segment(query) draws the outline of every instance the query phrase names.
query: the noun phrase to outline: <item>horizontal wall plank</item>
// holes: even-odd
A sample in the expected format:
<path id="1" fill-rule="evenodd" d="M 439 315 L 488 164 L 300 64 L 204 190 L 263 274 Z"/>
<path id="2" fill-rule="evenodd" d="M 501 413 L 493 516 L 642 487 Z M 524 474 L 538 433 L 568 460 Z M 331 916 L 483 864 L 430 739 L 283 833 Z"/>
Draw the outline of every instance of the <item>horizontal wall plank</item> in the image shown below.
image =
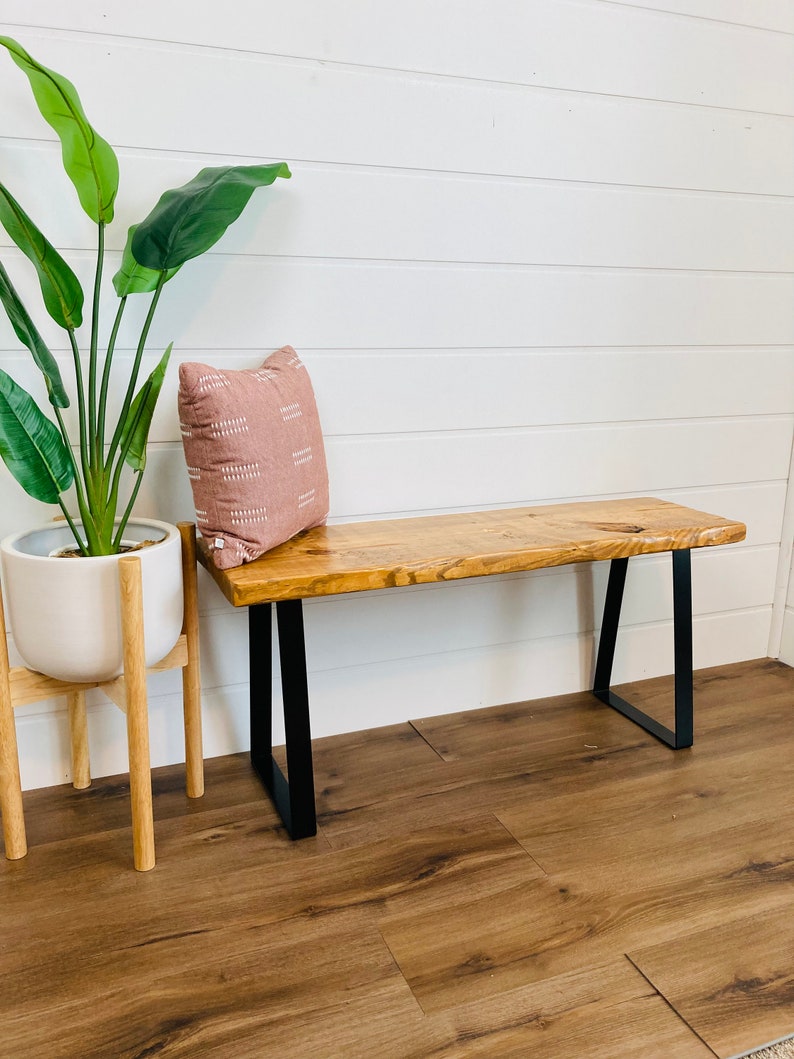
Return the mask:
<path id="1" fill-rule="evenodd" d="M 395 512 L 415 512 L 536 503 L 552 499 L 619 494 L 654 495 L 658 491 L 787 479 L 792 430 L 791 418 L 775 417 L 767 419 L 739 419 L 727 421 L 539 429 L 535 430 L 328 440 L 327 451 L 331 489 L 331 514 L 334 518 L 369 517 Z M 141 514 L 156 512 L 171 522 L 193 517 L 193 501 L 181 446 L 155 446 L 151 452 L 138 506 Z M 0 498 L 16 485 L 0 474 Z"/>
<path id="2" fill-rule="evenodd" d="M 340 597 L 306 605 L 309 668 L 312 673 L 339 667 L 376 664 L 400 658 L 585 632 L 598 628 L 605 589 L 608 563 L 597 563 L 538 572 L 529 575 L 469 580 L 442 586 L 434 585 Z M 733 547 L 695 552 L 693 612 L 698 615 L 763 607 L 774 591 L 778 549 L 774 544 L 763 547 Z M 210 605 L 202 605 L 202 651 L 205 688 L 236 683 L 247 670 L 246 613 L 227 607 L 204 577 L 200 596 Z M 669 620 L 671 613 L 670 566 L 666 556 L 632 562 L 622 617 L 625 626 Z M 11 643 L 12 664 L 20 664 Z"/>
<path id="3" fill-rule="evenodd" d="M 162 349 L 173 340 L 177 349 L 274 349 L 287 342 L 298 348 L 474 348 L 563 346 L 790 345 L 792 336 L 789 307 L 792 294 L 792 275 L 535 268 L 488 266 L 404 265 L 255 259 L 212 256 L 189 262 L 165 290 L 149 338 L 150 349 Z M 142 297 L 129 303 L 119 335 L 120 346 L 135 348 L 149 299 Z M 19 255 L 9 251 L 7 267 L 24 301 L 33 304 L 39 296 L 35 279 L 19 268 Z M 0 348 L 20 348 L 6 319 L 0 320 Z M 55 348 L 62 344 L 62 332 L 53 324 L 42 320 L 41 333 Z M 81 278 L 90 276 L 92 262 L 86 257 L 72 262 Z M 104 300 L 104 316 L 109 324 L 116 310 L 115 298 Z"/>
<path id="4" fill-rule="evenodd" d="M 456 652 L 351 669 L 326 671 L 311 680 L 314 735 L 330 734 L 340 715 L 347 714 L 348 731 L 439 713 L 451 712 L 572 691 L 584 690 L 591 686 L 594 658 L 593 636 L 555 637 L 541 641 Z M 764 657 L 769 626 L 769 609 L 695 619 L 694 628 L 694 653 L 696 669 L 735 660 L 746 651 L 748 657 Z M 672 626 L 666 623 L 625 629 L 619 643 L 614 673 L 616 683 L 673 672 Z"/>
<path id="5" fill-rule="evenodd" d="M 779 547 L 784 506 L 786 497 L 786 481 L 675 491 L 657 491 L 655 495 L 662 499 L 744 522 L 748 528 L 745 542 L 737 548 L 757 549 L 766 546 Z M 203 616 L 219 612 L 228 615 L 228 604 L 203 568 L 199 570 L 200 588 L 200 608 Z M 542 573 L 537 572 L 531 576 L 556 576 L 560 571 L 549 570 Z M 728 555 L 733 549 L 697 554 Z M 441 590 L 445 586 L 422 586 L 422 591 Z M 489 583 L 494 585 L 504 578 L 493 578 Z M 568 577 L 575 575 L 569 570 Z"/>
<path id="6" fill-rule="evenodd" d="M 200 49 L 187 51 L 165 44 L 142 45 L 116 38 L 70 38 L 36 31 L 25 36 L 29 49 L 43 63 L 80 80 L 84 106 L 96 128 L 112 142 L 127 147 L 303 161 L 318 161 L 468 173 L 478 172 L 607 183 L 789 195 L 794 149 L 787 118 L 746 112 L 453 79 Z M 0 65 L 0 98 L 4 98 L 4 136 L 50 139 L 26 91 L 26 80 L 8 63 Z M 266 106 L 262 122 L 251 122 L 251 100 L 289 100 L 289 106 Z M 112 85 L 135 85 L 126 107 Z"/>
<path id="7" fill-rule="evenodd" d="M 790 200 L 783 198 L 535 180 L 321 166 L 295 163 L 292 178 L 267 190 L 244 221 L 232 228 L 219 248 L 232 253 L 434 261 L 766 271 L 791 271 L 794 251 L 786 245 L 786 234 L 794 235 Z M 148 196 L 153 200 L 164 182 L 158 173 Z M 147 170 L 157 169 L 157 162 L 147 159 Z M 133 174 L 145 167 L 138 161 Z"/>
<path id="8" fill-rule="evenodd" d="M 747 527 L 747 537 L 744 546 L 752 547 L 780 543 L 785 505 L 787 482 L 779 481 L 685 490 L 657 491 L 657 497 L 700 510 L 715 513 L 744 522 Z"/>
<path id="9" fill-rule="evenodd" d="M 609 563 L 595 563 L 494 581 L 481 578 L 415 591 L 393 590 L 350 595 L 304 606 L 309 674 L 445 653 L 544 640 L 554 637 L 586 633 L 600 628 Z M 761 549 L 723 548 L 693 554 L 693 611 L 696 616 L 765 607 L 774 587 L 778 549 L 772 546 Z M 247 625 L 245 612 L 229 607 L 204 619 L 203 656 L 205 686 L 218 687 L 235 683 L 247 669 Z M 630 562 L 621 620 L 622 628 L 672 620 L 671 564 L 668 556 Z"/>
<path id="10" fill-rule="evenodd" d="M 780 483 L 785 483 L 791 442 L 791 419 L 776 417 L 767 420 L 739 419 L 716 423 L 646 424 L 508 432 L 328 440 L 327 450 L 331 491 L 331 516 L 336 519 L 494 507 L 613 495 L 664 495 L 671 499 L 716 486 L 748 485 L 755 481 L 772 483 L 774 499 L 763 502 L 778 510 Z M 138 513 L 175 522 L 196 517 L 181 445 L 151 445 L 137 508 Z M 0 468 L 0 536 L 48 521 L 56 511 L 24 494 L 4 466 Z M 735 509 L 715 512 L 749 522 L 754 512 Z"/>
<path id="11" fill-rule="evenodd" d="M 784 613 L 783 622 L 783 628 L 779 656 L 780 660 L 789 665 L 794 667 L 794 608 L 787 606 Z"/>
<path id="12" fill-rule="evenodd" d="M 786 481 L 673 491 L 658 490 L 655 494 L 661 498 L 745 522 L 748 528 L 746 543 L 739 547 L 755 549 L 779 544 L 786 489 Z M 225 620 L 230 620 L 230 608 L 206 573 L 199 569 L 201 615 L 222 614 Z M 30 501 L 36 507 L 25 517 L 7 515 L 0 519 L 0 537 L 23 526 L 30 526 L 45 522 L 55 511 Z M 2 496 L 8 495 L 2 506 L 4 511 L 12 513 L 21 493 L 5 473 L 1 472 Z M 153 503 L 149 497 L 142 505 L 140 513 L 165 517 L 160 502 Z M 416 593 L 442 589 L 430 586 L 412 588 L 408 594 L 419 612 L 421 598 Z M 180 512 L 172 512 L 170 516 L 174 521 L 180 518 L 194 519 L 192 508 L 187 507 Z M 721 549 L 708 555 L 728 555 L 733 549 Z M 557 571 L 547 571 L 532 577 L 557 576 Z M 490 583 L 495 585 L 505 579 L 495 578 Z M 12 665 L 21 663 L 14 654 Z M 393 597 L 399 589 L 388 594 Z M 567 577 L 575 576 L 568 570 Z"/>
<path id="13" fill-rule="evenodd" d="M 531 426 L 786 414 L 794 407 L 794 347 L 764 348 L 545 350 L 382 350 L 369 353 L 298 350 L 311 375 L 325 437 L 454 430 L 479 430 Z M 194 351 L 174 353 L 149 437 L 152 442 L 180 441 L 177 402 L 179 362 L 196 360 L 232 370 L 259 366 L 265 354 Z M 22 386 L 45 400 L 41 375 L 29 355 L 1 354 L 5 370 Z M 118 376 L 124 379 L 132 363 L 130 351 L 117 353 Z M 72 360 L 64 353 L 56 356 L 64 379 L 71 378 Z M 159 354 L 145 357 L 140 375 L 144 379 L 159 360 Z M 65 413 L 66 422 L 76 438 L 77 414 L 75 404 Z M 111 417 L 120 411 L 122 393 L 114 391 L 111 397 Z"/>
<path id="14" fill-rule="evenodd" d="M 788 0 L 631 0 L 632 6 L 636 7 L 674 12 L 698 18 L 721 20 L 744 26 L 750 26 L 793 34 L 794 30 L 794 12 Z"/>
<path id="15" fill-rule="evenodd" d="M 535 351 L 378 351 L 371 355 L 300 351 L 312 376 L 325 436 L 495 428 L 515 426 L 717 417 L 744 415 L 787 414 L 794 405 L 794 349 Z M 171 370 L 154 440 L 179 440 L 176 395 L 179 371 Z M 225 367 L 227 357 L 219 355 L 212 363 Z M 245 366 L 255 366 L 259 358 L 247 357 Z"/>
<path id="16" fill-rule="evenodd" d="M 419 430 L 483 429 L 530 424 L 594 423 L 758 414 L 787 414 L 794 406 L 794 349 L 739 350 L 733 349 L 647 350 L 551 351 L 516 351 L 381 353 L 375 355 L 303 354 L 317 393 L 324 431 L 329 435 Z M 388 393 L 389 402 L 378 399 Z"/>
<path id="17" fill-rule="evenodd" d="M 328 446 L 332 515 L 339 516 L 400 510 L 424 510 L 462 506 L 498 506 L 503 503 L 527 503 L 564 496 L 579 496 L 626 492 L 648 495 L 657 490 L 752 481 L 761 472 L 766 480 L 787 479 L 791 435 L 791 419 L 777 418 L 765 420 L 738 419 L 719 423 L 648 424 L 611 427 L 576 427 L 474 435 L 415 436 L 410 438 L 339 439 Z"/>
<path id="18" fill-rule="evenodd" d="M 314 731 L 317 736 L 334 724 L 333 714 L 346 698 L 352 715 L 349 719 L 350 731 L 382 723 L 391 723 L 398 711 L 417 717 L 531 698 L 589 688 L 592 679 L 593 637 L 558 637 L 521 645 L 510 644 L 475 652 L 468 651 L 354 670 L 331 671 L 312 683 L 316 705 Z M 748 657 L 764 657 L 770 613 L 766 610 L 696 619 L 694 630 L 695 664 L 698 668 L 739 660 L 744 651 Z M 630 628 L 620 642 L 614 674 L 617 683 L 672 672 L 672 634 L 670 625 Z"/>
<path id="19" fill-rule="evenodd" d="M 210 253 L 328 258 L 355 258 L 427 261 L 753 271 L 794 271 L 794 217 L 788 199 L 456 175 L 299 164 L 292 165 L 293 178 L 257 192 L 238 221 Z M 0 163 L 8 184 L 57 247 L 94 249 L 96 232 L 77 206 L 61 170 L 60 153 L 55 145 L 30 146 L 13 140 L 0 142 Z M 120 151 L 121 186 L 116 205 L 117 219 L 107 232 L 109 248 L 122 250 L 129 225 L 142 219 L 164 190 L 187 183 L 204 163 L 216 165 L 235 158 L 190 158 Z M 0 229 L 0 245 L 12 245 Z"/>
<path id="20" fill-rule="evenodd" d="M 446 713 L 584 689 L 590 686 L 593 661 L 593 636 L 583 635 L 435 655 L 315 674 L 311 681 L 313 737 L 318 737 Z M 65 708 L 56 705 L 47 713 L 27 706 L 16 711 L 23 787 L 28 789 L 66 782 L 70 777 Z M 694 626 L 695 666 L 701 668 L 765 655 L 769 624 L 769 610 L 698 617 Z M 205 750 L 207 758 L 249 749 L 247 686 L 240 684 L 206 690 L 203 695 Z M 615 679 L 628 682 L 672 671 L 672 636 L 669 624 L 629 628 L 620 643 Z M 124 773 L 128 769 L 123 715 L 113 706 L 93 702 L 89 708 L 89 737 L 94 777 Z M 184 747 L 179 694 L 158 694 L 168 673 L 150 685 L 150 712 L 152 763 L 154 767 L 184 760 Z M 277 709 L 274 727 L 275 742 L 283 742 L 283 725 Z"/>
<path id="21" fill-rule="evenodd" d="M 178 344 L 215 348 L 238 347 L 261 332 L 263 347 L 275 348 L 286 341 L 297 346 L 379 347 L 387 343 L 399 348 L 404 346 L 651 345 L 789 344 L 792 338 L 788 308 L 792 285 L 791 276 L 717 273 L 638 273 L 595 271 L 404 267 L 277 262 L 264 264 L 228 258 L 221 275 L 214 260 L 193 262 L 190 277 L 193 311 L 186 317 L 183 295 L 164 300 L 163 312 L 152 328 L 152 344 L 164 346 L 176 336 Z"/>
<path id="22" fill-rule="evenodd" d="M 506 0 L 461 4 L 453 0 L 410 0 L 376 9 L 366 0 L 345 0 L 343 18 L 335 7 L 319 0 L 293 0 L 288 20 L 277 3 L 246 0 L 236 5 L 234 19 L 221 18 L 212 6 L 139 0 L 134 9 L 84 0 L 73 10 L 54 3 L 6 0 L 3 13 L 8 20 L 32 27 L 175 42 L 211 48 L 301 57 L 358 66 L 370 66 L 589 92 L 773 112 L 794 108 L 794 86 L 787 74 L 794 57 L 794 40 L 769 32 L 760 39 L 730 21 L 686 20 L 664 11 L 665 3 L 642 6 L 575 0 Z M 675 55 L 675 63 L 643 62 L 642 55 Z M 778 22 L 791 28 L 791 19 L 778 12 Z M 753 22 L 753 9 L 743 12 Z"/>

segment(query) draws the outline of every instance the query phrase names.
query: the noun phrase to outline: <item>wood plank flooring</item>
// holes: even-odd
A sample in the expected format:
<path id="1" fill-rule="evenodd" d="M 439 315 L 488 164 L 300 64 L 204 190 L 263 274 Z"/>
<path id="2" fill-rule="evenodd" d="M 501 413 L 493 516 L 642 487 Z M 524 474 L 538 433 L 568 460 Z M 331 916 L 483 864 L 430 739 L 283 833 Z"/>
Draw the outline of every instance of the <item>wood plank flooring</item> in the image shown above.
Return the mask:
<path id="1" fill-rule="evenodd" d="M 156 869 L 143 875 L 132 870 L 127 777 L 97 780 L 87 792 L 61 787 L 25 793 L 30 852 L 23 861 L 0 860 L 0 1059 L 141 1059 L 145 1056 L 370 1059 L 530 1057 L 562 1059 L 727 1059 L 794 1031 L 794 670 L 764 659 L 696 674 L 696 743 L 691 750 L 673 752 L 585 693 L 459 714 L 315 741 L 319 836 L 292 844 L 243 755 L 207 761 L 207 793 L 198 802 L 185 798 L 180 766 L 155 772 Z M 626 688 L 627 697 L 658 716 L 668 708 L 669 681 L 655 679 Z"/>

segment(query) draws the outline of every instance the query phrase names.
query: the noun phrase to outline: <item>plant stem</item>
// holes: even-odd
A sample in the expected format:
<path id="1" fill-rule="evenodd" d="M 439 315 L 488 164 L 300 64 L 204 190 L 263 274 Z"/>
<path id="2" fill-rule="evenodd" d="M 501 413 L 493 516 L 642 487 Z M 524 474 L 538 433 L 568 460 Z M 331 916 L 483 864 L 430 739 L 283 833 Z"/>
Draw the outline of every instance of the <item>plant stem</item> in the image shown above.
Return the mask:
<path id="1" fill-rule="evenodd" d="M 106 464 L 108 468 L 112 462 L 122 435 L 133 399 L 141 362 L 148 334 L 163 287 L 168 274 L 162 270 L 142 330 L 131 371 L 130 378 L 123 405 L 109 449 Z"/>
<path id="2" fill-rule="evenodd" d="M 113 542 L 113 550 L 115 554 L 118 551 L 122 540 L 123 534 L 128 522 L 142 482 L 143 470 L 136 473 L 136 481 L 126 508 L 120 520 L 118 530 Z"/>
<path id="3" fill-rule="evenodd" d="M 58 496 L 58 503 L 62 511 L 76 541 L 82 555 L 87 557 L 91 554 L 82 539 L 77 528 L 64 503 L 61 496 Z"/>
<path id="4" fill-rule="evenodd" d="M 98 407 L 97 434 L 96 439 L 98 451 L 104 453 L 104 439 L 107 404 L 107 400 L 112 362 L 115 350 L 115 346 L 119 329 L 126 304 L 127 297 L 123 296 L 119 304 L 108 344 L 100 391 Z"/>
<path id="5" fill-rule="evenodd" d="M 82 476 L 87 488 L 91 480 L 88 441 L 84 387 L 80 354 L 73 329 L 69 329 L 69 335 L 74 364 L 76 388 L 78 406 L 79 430 Z"/>
<path id="6" fill-rule="evenodd" d="M 88 405 L 88 425 L 91 444 L 90 460 L 93 471 L 98 471 L 101 465 L 101 452 L 97 435 L 97 410 L 96 389 L 98 362 L 99 303 L 104 257 L 104 222 L 98 221 L 98 238 L 97 259 L 94 283 L 90 343 Z"/>
<path id="7" fill-rule="evenodd" d="M 107 507 L 110 478 L 110 455 L 105 462 L 105 428 L 109 385 L 112 365 L 117 337 L 127 300 L 125 295 L 119 304 L 108 344 L 102 378 L 99 398 L 96 445 L 100 456 L 100 463 L 102 471 L 99 485 L 103 506 Z"/>
<path id="8" fill-rule="evenodd" d="M 140 404 L 134 419 L 130 424 L 126 439 L 120 451 L 114 472 L 109 495 L 108 508 L 115 512 L 118 502 L 118 494 L 121 474 L 130 449 L 133 443 L 136 429 L 145 410 L 145 399 Z M 128 505 L 118 531 L 116 540 L 119 540 L 130 514 L 132 504 L 139 490 L 145 466 L 145 461 L 137 473 L 137 478 L 131 499 Z M 151 384 L 147 382 L 144 389 Z"/>
<path id="9" fill-rule="evenodd" d="M 78 468 L 74 455 L 70 438 L 60 409 L 55 405 L 54 410 L 60 431 L 73 467 L 76 495 L 85 534 L 90 550 L 86 550 L 82 539 L 65 506 L 59 494 L 58 502 L 65 515 L 76 541 L 84 555 L 101 553 L 101 545 L 92 520 L 90 508 L 87 503 Z"/>
<path id="10" fill-rule="evenodd" d="M 104 465 L 103 478 L 103 491 L 107 498 L 105 504 L 106 509 L 115 512 L 117 504 L 120 480 L 126 458 L 133 440 L 137 420 L 143 414 L 144 406 L 142 401 L 136 417 L 136 422 L 130 424 L 126 442 L 119 453 L 115 468 L 113 463 L 126 430 L 147 338 L 167 274 L 164 270 L 159 277 L 140 336 L 123 405 Z M 128 520 L 140 487 L 144 468 L 143 465 L 137 473 L 137 479 L 130 499 L 113 542 L 113 550 L 116 551 L 124 528 Z M 112 531 L 112 524 L 106 527 L 102 527 Z"/>

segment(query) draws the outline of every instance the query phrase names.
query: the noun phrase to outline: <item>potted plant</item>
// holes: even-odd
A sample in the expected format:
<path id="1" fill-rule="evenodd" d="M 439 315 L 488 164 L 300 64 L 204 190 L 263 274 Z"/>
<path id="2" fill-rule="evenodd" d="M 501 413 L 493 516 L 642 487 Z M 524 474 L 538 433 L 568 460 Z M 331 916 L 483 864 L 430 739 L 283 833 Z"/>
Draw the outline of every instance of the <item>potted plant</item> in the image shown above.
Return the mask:
<path id="1" fill-rule="evenodd" d="M 6 538 L 1 547 L 5 590 L 15 642 L 27 666 L 64 680 L 103 680 L 120 671 L 121 659 L 115 557 L 125 548 L 155 539 L 156 544 L 141 549 L 146 615 L 147 664 L 152 664 L 171 649 L 181 627 L 181 581 L 178 533 L 159 521 L 137 526 L 131 517 L 145 468 L 148 434 L 173 342 L 145 380 L 139 378 L 149 331 L 165 284 L 190 260 L 207 251 L 241 214 L 255 189 L 291 175 L 285 163 L 205 168 L 184 186 L 165 192 L 147 217 L 129 229 L 120 267 L 111 280 L 119 303 L 106 340 L 100 325 L 100 298 L 103 288 L 106 228 L 113 220 L 120 168 L 112 147 L 90 126 L 72 82 L 37 62 L 12 38 L 0 36 L 0 43 L 29 80 L 38 109 L 61 140 L 63 166 L 97 232 L 94 277 L 88 307 L 79 279 L 4 185 L 0 182 L 0 223 L 36 272 L 46 312 L 63 331 L 72 356 L 72 386 L 65 385 L 58 364 L 0 262 L 0 298 L 15 334 L 31 354 L 44 379 L 51 414 L 0 368 L 0 455 L 16 481 L 36 500 L 60 506 L 63 523 Z M 120 380 L 114 357 L 119 329 L 129 296 L 151 296 L 131 367 Z M 90 647 L 105 628 L 115 641 L 99 661 L 77 659 L 78 648 Z M 74 399 L 77 406 L 77 437 L 71 438 L 63 412 Z M 64 579 L 67 601 L 78 604 L 82 614 L 61 612 L 59 581 Z M 112 391 L 124 392 L 119 414 L 110 421 L 109 397 Z M 69 544 L 79 559 L 54 557 Z M 97 580 L 99 597 L 89 597 L 89 579 Z M 166 618 L 164 634 L 154 629 L 157 615 Z M 172 558 L 157 560 L 157 554 L 170 551 Z M 56 648 L 56 660 L 49 660 L 48 649 Z"/>

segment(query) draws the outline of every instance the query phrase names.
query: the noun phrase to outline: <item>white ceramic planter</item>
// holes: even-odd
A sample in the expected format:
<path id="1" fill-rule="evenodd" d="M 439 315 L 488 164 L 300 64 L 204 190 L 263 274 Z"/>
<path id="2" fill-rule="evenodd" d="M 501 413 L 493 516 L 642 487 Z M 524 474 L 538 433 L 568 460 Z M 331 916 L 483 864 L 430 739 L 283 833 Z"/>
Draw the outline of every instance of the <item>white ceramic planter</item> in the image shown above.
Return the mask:
<path id="1" fill-rule="evenodd" d="M 51 523 L 47 526 L 6 537 L 0 544 L 4 593 L 9 624 L 15 644 L 27 667 L 61 680 L 87 682 L 110 679 L 121 673 L 123 655 L 117 556 L 65 558 L 50 554 L 75 542 L 65 523 Z M 173 647 L 181 631 L 183 605 L 180 533 L 173 525 L 153 520 L 139 519 L 129 521 L 124 539 L 131 542 L 158 541 L 134 552 L 141 559 L 144 611 L 144 627 L 147 667 L 161 660 Z"/>

